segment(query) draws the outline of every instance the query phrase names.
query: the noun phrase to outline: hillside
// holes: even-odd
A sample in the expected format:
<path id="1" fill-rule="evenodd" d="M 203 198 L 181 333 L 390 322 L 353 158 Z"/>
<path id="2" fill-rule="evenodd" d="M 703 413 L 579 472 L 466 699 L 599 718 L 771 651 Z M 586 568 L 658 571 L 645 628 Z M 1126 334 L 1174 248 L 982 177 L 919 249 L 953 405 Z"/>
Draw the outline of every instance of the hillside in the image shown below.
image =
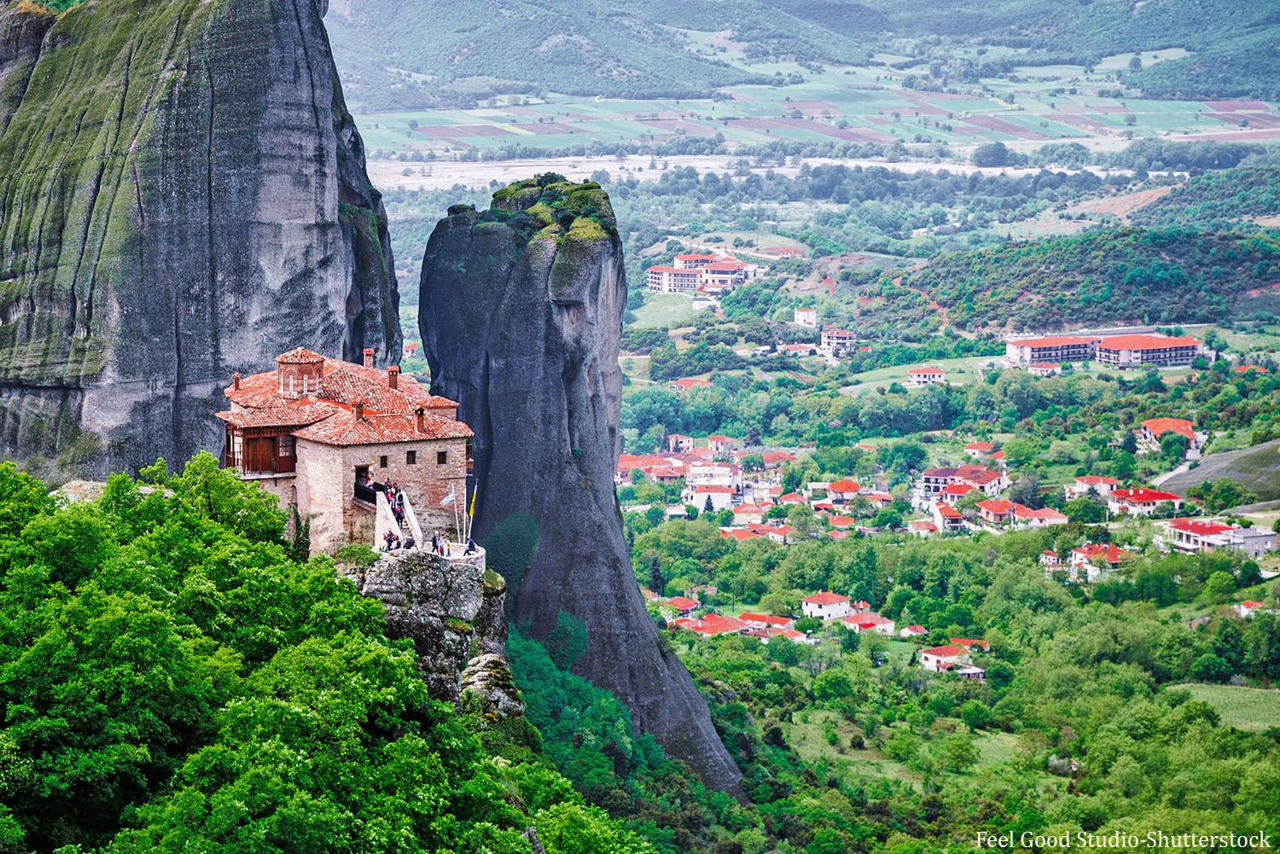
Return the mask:
<path id="1" fill-rule="evenodd" d="M 901 287 L 922 292 L 945 309 L 951 322 L 962 329 L 997 327 L 1020 331 L 1121 322 L 1167 323 L 1220 321 L 1223 317 L 1244 317 L 1271 310 L 1259 286 L 1280 278 L 1280 233 L 1264 229 L 1253 233 L 1205 233 L 1194 230 L 1125 228 L 1092 231 L 1077 235 L 940 256 L 919 271 L 902 278 Z"/>
<path id="2" fill-rule="evenodd" d="M 1280 440 L 1273 440 L 1253 447 L 1210 455 L 1202 459 L 1196 468 L 1173 476 L 1163 483 L 1161 487 L 1182 493 L 1187 489 L 1207 481 L 1214 481 L 1220 478 L 1229 478 L 1255 494 L 1262 501 L 1280 499 Z"/>
<path id="3" fill-rule="evenodd" d="M 1195 175 L 1187 183 L 1149 205 L 1134 211 L 1129 218 L 1135 224 L 1169 226 L 1193 225 L 1203 228 L 1229 229 L 1231 224 L 1254 218 L 1280 216 L 1280 164 L 1260 164 Z"/>
<path id="4" fill-rule="evenodd" d="M 1032 0 L 1004 0 L 992 3 L 957 0 L 907 6 L 885 0 L 849 4 L 817 0 L 663 0 L 621 8 L 604 0 L 504 0 L 494 3 L 465 0 L 451 5 L 449 16 L 424 15 L 404 0 L 337 0 L 327 19 L 340 69 L 360 110 L 387 110 L 469 104 L 497 93 L 546 91 L 631 98 L 707 96 L 716 87 L 768 76 L 752 64 L 781 58 L 810 63 L 865 64 L 878 49 L 911 58 L 907 65 L 949 59 L 939 39 L 998 48 L 986 58 L 964 58 L 953 70 L 961 79 L 1002 72 L 1001 62 L 1017 50 L 1035 65 L 1071 60 L 1091 65 L 1106 56 L 1146 49 L 1177 47 L 1204 54 L 1144 68 L 1131 77 L 1155 97 L 1259 97 L 1275 95 L 1275 84 L 1269 71 L 1280 20 L 1247 0 L 1210 0 L 1198 4 L 1193 16 L 1179 0 L 1150 0 L 1141 4 L 1104 0 L 1084 6 Z"/>

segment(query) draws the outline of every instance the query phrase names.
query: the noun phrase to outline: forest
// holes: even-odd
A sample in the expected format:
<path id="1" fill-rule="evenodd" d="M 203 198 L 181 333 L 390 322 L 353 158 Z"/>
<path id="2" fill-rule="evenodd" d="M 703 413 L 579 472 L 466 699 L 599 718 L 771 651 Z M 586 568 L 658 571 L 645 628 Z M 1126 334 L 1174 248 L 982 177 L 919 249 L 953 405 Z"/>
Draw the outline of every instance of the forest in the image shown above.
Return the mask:
<path id="1" fill-rule="evenodd" d="M 137 480 L 115 474 L 98 501 L 69 504 L 53 499 L 44 484 L 0 462 L 0 836 L 4 850 L 145 852 L 158 850 L 273 851 L 481 850 L 533 854 L 525 829 L 535 826 L 547 852 L 652 852 L 647 843 L 583 800 L 540 751 L 538 734 L 530 726 L 492 727 L 479 716 L 429 699 L 409 642 L 388 640 L 382 606 L 338 579 L 331 557 L 301 558 L 306 546 L 284 535 L 286 518 L 276 500 L 203 453 L 174 474 L 160 461 Z"/>

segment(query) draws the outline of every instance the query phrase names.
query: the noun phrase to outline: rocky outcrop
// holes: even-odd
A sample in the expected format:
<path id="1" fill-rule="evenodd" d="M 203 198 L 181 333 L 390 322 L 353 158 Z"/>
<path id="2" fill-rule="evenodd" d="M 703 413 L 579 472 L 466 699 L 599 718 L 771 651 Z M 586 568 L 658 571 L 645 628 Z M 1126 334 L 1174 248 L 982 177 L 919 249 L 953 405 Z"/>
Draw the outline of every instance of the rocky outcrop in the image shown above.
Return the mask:
<path id="1" fill-rule="evenodd" d="M 421 673 L 433 698 L 457 704 L 466 693 L 476 695 L 489 713 L 504 718 L 525 713 L 506 661 L 507 630 L 503 608 L 506 586 L 501 577 L 475 563 L 447 559 L 425 551 L 383 555 L 369 567 L 343 567 L 342 574 L 352 580 L 363 595 L 380 600 L 385 608 L 389 637 L 412 639 Z"/>
<path id="2" fill-rule="evenodd" d="M 707 709 L 682 664 L 660 642 L 632 574 L 612 478 L 617 462 L 621 377 L 617 354 L 626 289 L 621 247 L 607 195 L 595 184 L 572 185 L 546 176 L 498 191 L 491 209 L 480 214 L 470 207 L 453 207 L 430 237 L 422 269 L 419 322 L 436 392 L 461 402 L 459 416 L 474 429 L 475 474 L 480 488 L 474 529 L 488 550 L 490 567 L 504 574 L 512 591 L 515 626 L 577 658 L 574 670 L 615 693 L 632 710 L 638 727 L 657 736 L 668 752 L 687 761 L 710 785 L 733 791 L 741 777 L 714 730 Z"/>
<path id="3" fill-rule="evenodd" d="M 321 19 L 322 0 L 88 0 L 55 17 L 34 4 L 0 1 L 0 451 L 55 479 L 137 466 L 161 455 L 181 459 L 200 448 L 219 449 L 221 434 L 212 418 L 232 371 L 257 372 L 278 353 L 297 345 L 354 359 L 369 345 L 382 356 L 399 353 L 398 299 L 383 204 L 365 175 L 363 144 L 345 107 Z"/>

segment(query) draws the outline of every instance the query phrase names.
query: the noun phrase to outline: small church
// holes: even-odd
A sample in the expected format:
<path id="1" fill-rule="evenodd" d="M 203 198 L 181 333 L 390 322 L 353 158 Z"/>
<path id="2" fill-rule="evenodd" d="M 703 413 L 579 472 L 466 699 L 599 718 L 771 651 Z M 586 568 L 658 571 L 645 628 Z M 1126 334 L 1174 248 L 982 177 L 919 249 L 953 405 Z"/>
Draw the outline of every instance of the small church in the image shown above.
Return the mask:
<path id="1" fill-rule="evenodd" d="M 226 425 L 223 464 L 277 496 L 284 507 L 296 506 L 301 517 L 310 519 L 312 551 L 332 553 L 349 542 L 361 542 L 378 549 L 387 529 L 402 537 L 413 534 L 419 544 L 434 531 L 445 531 L 454 542 L 460 538 L 456 522 L 465 510 L 470 441 L 474 432 L 457 418 L 458 403 L 430 393 L 411 377 L 401 376 L 399 367 L 375 368 L 373 349 L 364 349 L 364 364 L 354 364 L 297 347 L 278 356 L 274 370 L 245 377 L 235 374 L 225 392 L 231 408 L 216 415 Z M 389 496 L 400 509 L 393 515 L 387 500 Z"/>

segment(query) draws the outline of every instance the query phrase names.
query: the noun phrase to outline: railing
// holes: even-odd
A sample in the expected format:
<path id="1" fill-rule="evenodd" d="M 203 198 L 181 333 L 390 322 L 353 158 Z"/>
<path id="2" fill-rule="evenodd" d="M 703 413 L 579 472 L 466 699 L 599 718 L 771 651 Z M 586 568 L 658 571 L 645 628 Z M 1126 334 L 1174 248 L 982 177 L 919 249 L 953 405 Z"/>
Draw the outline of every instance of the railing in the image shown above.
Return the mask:
<path id="1" fill-rule="evenodd" d="M 371 485 L 367 485 L 357 482 L 354 487 L 353 497 L 358 500 L 368 504 L 376 506 L 378 495 L 385 491 L 385 485 L 377 483 Z"/>

